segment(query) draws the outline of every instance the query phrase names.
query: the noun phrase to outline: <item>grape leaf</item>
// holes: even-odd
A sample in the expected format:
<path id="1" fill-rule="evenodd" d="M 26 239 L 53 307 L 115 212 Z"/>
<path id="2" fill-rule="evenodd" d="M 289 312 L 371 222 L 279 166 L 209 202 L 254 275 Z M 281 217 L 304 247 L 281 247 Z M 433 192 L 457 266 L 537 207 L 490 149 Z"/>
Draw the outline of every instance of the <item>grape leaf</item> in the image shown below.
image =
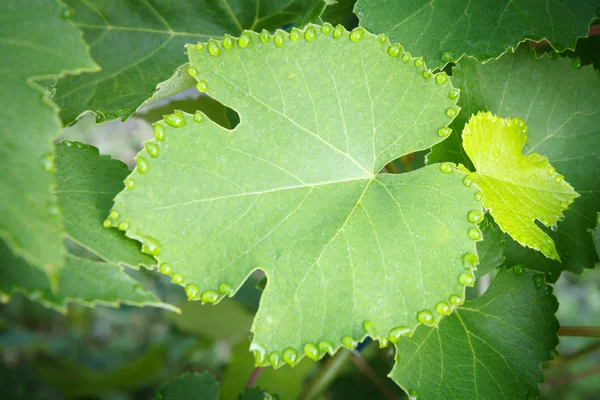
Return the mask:
<path id="1" fill-rule="evenodd" d="M 61 17 L 62 6 L 56 1 L 45 1 L 25 11 L 21 1 L 5 0 L 0 3 L 0 14 L 3 18 L 0 27 L 0 116 L 3 122 L 0 129 L 0 214 L 0 236 L 15 254 L 26 259 L 33 266 L 52 273 L 64 263 L 65 249 L 62 236 L 63 228 L 59 209 L 50 189 L 54 182 L 54 151 L 52 140 L 59 135 L 61 128 L 56 109 L 44 94 L 44 88 L 36 84 L 35 80 L 48 79 L 68 73 L 95 70 L 96 66 L 89 56 L 80 33 Z"/>
<path id="2" fill-rule="evenodd" d="M 597 215 L 597 220 L 596 227 L 593 232 L 592 230 L 592 235 L 596 250 L 598 255 L 600 256 L 600 211 Z"/>
<path id="3" fill-rule="evenodd" d="M 528 126 L 519 118 L 505 119 L 493 116 L 491 112 L 474 114 L 462 132 L 463 147 L 477 170 L 468 175 L 484 192 L 483 204 L 500 228 L 521 244 L 540 251 L 549 258 L 560 260 L 553 241 L 548 235 L 535 224 L 535 219 L 547 226 L 554 226 L 563 215 L 563 211 L 579 196 L 565 180 L 563 175 L 558 174 L 545 157 L 537 153 L 521 154 L 527 138 Z"/>
<path id="4" fill-rule="evenodd" d="M 197 373 L 183 375 L 168 382 L 162 389 L 157 392 L 156 399 L 159 400 L 217 400 L 219 392 L 219 384 L 211 374 L 205 372 L 201 374 Z"/>
<path id="5" fill-rule="evenodd" d="M 598 4 L 595 0 L 558 0 L 551 2 L 543 0 L 497 0 L 492 7 L 488 0 L 464 0 L 451 2 L 436 0 L 399 1 L 357 0 L 355 10 L 361 25 L 375 32 L 385 33 L 394 41 L 401 41 L 410 45 L 407 50 L 421 55 L 432 68 L 442 68 L 447 62 L 459 60 L 463 55 L 472 56 L 482 62 L 499 56 L 509 49 L 514 49 L 519 43 L 529 39 L 536 41 L 548 40 L 556 50 L 561 51 L 574 48 L 577 37 L 586 36 L 591 20 L 596 16 Z"/>
<path id="6" fill-rule="evenodd" d="M 100 156 L 98 150 L 92 146 L 69 142 L 62 142 L 56 146 L 56 174 L 57 186 L 55 191 L 61 208 L 67 237 L 86 248 L 105 260 L 116 264 L 123 263 L 136 268 L 141 264 L 148 267 L 156 264 L 154 259 L 150 256 L 140 252 L 139 243 L 124 236 L 121 231 L 104 229 L 103 222 L 107 225 L 111 224 L 112 219 L 105 219 L 110 210 L 114 196 L 124 188 L 123 180 L 129 175 L 130 171 L 125 164 L 108 156 Z"/>
<path id="7" fill-rule="evenodd" d="M 344 345 L 352 347 L 367 334 L 384 342 L 400 333 L 422 321 L 434 324 L 436 304 L 464 296 L 464 284 L 473 284 L 472 272 L 464 270 L 476 264 L 475 243 L 467 232 L 475 227 L 466 215 L 482 216 L 475 188 L 462 185 L 464 175 L 449 164 L 429 166 L 407 174 L 377 174 L 391 159 L 429 147 L 442 140 L 446 125 L 456 113 L 455 93 L 443 73 L 434 77 L 420 59 L 406 58 L 397 46 L 360 28 L 351 33 L 327 24 L 270 35 L 245 32 L 230 50 L 214 41 L 187 48 L 199 89 L 240 113 L 241 123 L 230 132 L 198 113 L 193 116 L 177 111 L 155 125 L 156 140 L 146 143 L 147 149 L 136 156 L 137 166 L 129 179 L 132 183 L 114 199 L 121 221 L 131 224 L 125 234 L 142 242 L 144 250 L 159 259 L 161 272 L 172 274 L 173 282 L 185 285 L 189 297 L 211 303 L 235 292 L 253 271 L 261 268 L 269 278 L 252 329 L 254 333 L 252 345 L 260 365 L 298 362 L 304 352 L 315 359 Z"/>
<path id="8" fill-rule="evenodd" d="M 224 0 L 178 1 L 166 0 L 109 0 L 101 2 L 92 2 L 77 0 L 66 0 L 73 11 L 71 19 L 84 33 L 86 41 L 90 43 L 92 56 L 100 63 L 103 71 L 59 80 L 54 100 L 61 108 L 61 118 L 68 124 L 74 122 L 80 114 L 88 110 L 94 111 L 98 123 L 119 118 L 126 119 L 147 99 L 153 95 L 156 84 L 169 79 L 176 68 L 185 63 L 184 44 L 223 36 L 227 34 L 240 34 L 243 29 L 270 30 L 289 24 L 304 24 L 319 16 L 325 7 L 324 0 Z M 187 88 L 184 81 L 169 87 L 169 91 L 156 95 L 162 97 L 172 94 L 172 90 Z M 176 71 L 174 79 L 179 76 Z"/>
<path id="9" fill-rule="evenodd" d="M 593 268 L 598 259 L 588 230 L 595 226 L 596 213 L 600 207 L 600 192 L 597 179 L 600 174 L 600 112 L 597 106 L 600 96 L 600 75 L 589 66 L 579 69 L 573 68 L 571 60 L 551 57 L 535 58 L 533 53 L 524 48 L 513 54 L 507 54 L 497 60 L 482 64 L 470 58 L 461 59 L 454 70 L 452 82 L 461 89 L 459 104 L 463 109 L 455 121 L 461 119 L 465 122 L 471 114 L 488 110 L 497 115 L 521 117 L 529 127 L 525 154 L 536 152 L 547 158 L 580 195 L 565 213 L 565 219 L 557 224 L 557 231 L 544 230 L 554 241 L 563 264 L 547 258 L 538 252 L 524 247 L 508 239 L 505 255 L 507 264 L 525 263 L 529 268 L 551 272 L 557 278 L 562 269 L 580 273 L 583 268 Z M 463 162 L 455 155 L 463 153 L 460 139 L 453 142 L 446 140 L 433 148 L 432 153 L 442 153 L 446 156 L 428 157 L 428 162 L 450 161 Z M 461 133 L 463 127 L 454 125 L 454 135 Z"/>
<path id="10" fill-rule="evenodd" d="M 488 214 L 480 225 L 480 227 L 483 239 L 482 241 L 477 242 L 477 251 L 480 261 L 475 274 L 477 278 L 490 272 L 503 265 L 504 261 L 504 250 L 506 246 L 506 240 L 505 235 L 500 228 L 496 225 L 491 217 Z"/>
<path id="11" fill-rule="evenodd" d="M 397 343 L 396 364 L 389 376 L 414 398 L 426 399 L 513 399 L 535 397 L 539 394 L 538 385 L 543 379 L 540 363 L 556 357 L 555 347 L 558 343 L 557 333 L 559 326 L 554 314 L 558 308 L 558 303 L 548 285 L 542 290 L 543 280 L 535 286 L 534 281 L 541 275 L 521 270 L 519 276 L 511 270 L 501 269 L 489 288 L 480 298 L 468 301 L 462 306 L 455 309 L 452 315 L 443 319 L 437 327 L 420 326 L 412 336 Z"/>
<path id="12" fill-rule="evenodd" d="M 8 297 L 17 292 L 21 293 L 33 300 L 62 313 L 67 312 L 67 303 L 76 303 L 86 306 L 94 307 L 100 305 L 117 307 L 121 304 L 125 304 L 137 306 L 153 306 L 178 311 L 176 307 L 162 302 L 152 293 L 147 291 L 133 279 L 125 274 L 122 267 L 112 264 L 87 260 L 68 254 L 63 267 L 59 269 L 57 275 L 58 291 L 54 292 L 51 288 L 47 275 L 42 271 L 30 266 L 24 259 L 14 257 L 4 242 L 0 242 L 0 290 L 0 294 Z"/>

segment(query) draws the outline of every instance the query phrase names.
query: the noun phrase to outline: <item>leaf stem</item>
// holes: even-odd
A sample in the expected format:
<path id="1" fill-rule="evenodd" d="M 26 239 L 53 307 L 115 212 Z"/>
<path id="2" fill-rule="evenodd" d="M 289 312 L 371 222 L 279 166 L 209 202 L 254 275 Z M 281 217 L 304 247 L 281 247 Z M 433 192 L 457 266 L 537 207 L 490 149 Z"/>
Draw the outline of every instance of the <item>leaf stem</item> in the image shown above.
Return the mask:
<path id="1" fill-rule="evenodd" d="M 298 399 L 301 400 L 309 400 L 318 397 L 321 393 L 325 391 L 337 376 L 345 363 L 352 357 L 352 353 L 348 350 L 342 348 L 332 357 L 325 363 L 316 376 L 312 379 Z"/>
<path id="2" fill-rule="evenodd" d="M 253 371 L 248 380 L 246 384 L 246 387 L 249 388 L 253 386 L 258 378 L 263 368 L 264 367 L 256 367 Z"/>
<path id="3" fill-rule="evenodd" d="M 567 336 L 588 337 L 593 337 L 600 338 L 600 327 L 592 326 L 561 326 L 558 332 L 558 336 Z"/>

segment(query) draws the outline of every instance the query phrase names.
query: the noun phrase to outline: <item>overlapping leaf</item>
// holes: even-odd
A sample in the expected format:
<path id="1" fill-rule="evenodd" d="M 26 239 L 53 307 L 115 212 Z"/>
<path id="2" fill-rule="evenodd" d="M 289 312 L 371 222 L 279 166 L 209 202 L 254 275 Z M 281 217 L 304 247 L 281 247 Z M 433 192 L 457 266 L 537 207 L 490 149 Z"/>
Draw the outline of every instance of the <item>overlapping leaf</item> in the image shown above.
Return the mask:
<path id="1" fill-rule="evenodd" d="M 185 285 L 189 298 L 212 302 L 234 293 L 253 270 L 263 269 L 269 278 L 253 327 L 252 349 L 256 352 L 258 364 L 295 364 L 303 352 L 315 359 L 343 345 L 351 347 L 367 335 L 386 342 L 420 322 L 435 323 L 437 303 L 442 314 L 450 311 L 450 297 L 456 302 L 463 297 L 464 285 L 473 283 L 471 268 L 475 261 L 475 243 L 468 233 L 475 225 L 466 218 L 471 211 L 480 218 L 482 209 L 475 195 L 477 188 L 463 186 L 464 175 L 449 165 L 434 165 L 401 175 L 377 174 L 391 159 L 427 148 L 443 139 L 440 135 L 455 113 L 455 93 L 444 74 L 434 77 L 419 60 L 360 28 L 352 33 L 327 25 L 267 35 L 247 32 L 229 49 L 213 41 L 205 45 L 187 47 L 199 88 L 239 113 L 242 121 L 233 131 L 223 129 L 198 112 L 195 116 L 176 111 L 154 126 L 156 136 L 136 158 L 138 166 L 129 178 L 131 185 L 114 199 L 119 221 L 130 224 L 127 235 L 143 242 L 144 249 L 158 258 L 162 272 L 171 274 L 174 282 Z"/>
<path id="2" fill-rule="evenodd" d="M 488 214 L 480 225 L 483 240 L 477 243 L 477 250 L 480 261 L 480 263 L 476 271 L 476 276 L 478 277 L 488 273 L 503 265 L 505 259 L 504 254 L 504 250 L 506 246 L 506 240 L 505 235 Z"/>
<path id="3" fill-rule="evenodd" d="M 480 111 L 490 111 L 497 115 L 521 117 L 529 128 L 524 154 L 538 153 L 547 158 L 580 195 L 565 213 L 565 220 L 558 222 L 556 231 L 544 230 L 555 242 L 562 264 L 508 239 L 506 257 L 509 264 L 524 263 L 531 268 L 552 272 L 556 278 L 562 269 L 578 272 L 594 266 L 598 258 L 588 231 L 595 226 L 596 213 L 600 206 L 600 191 L 597 178 L 600 174 L 600 111 L 597 105 L 600 98 L 600 75 L 589 66 L 574 69 L 571 60 L 546 56 L 538 60 L 528 51 L 522 49 L 513 54 L 509 54 L 483 65 L 472 59 L 462 59 L 454 70 L 453 83 L 461 89 L 459 104 L 463 109 L 453 125 L 455 141 L 447 140 L 435 146 L 428 158 L 428 162 L 450 161 L 463 162 L 465 155 L 458 137 L 469 116 Z"/>
<path id="4" fill-rule="evenodd" d="M 449 1 L 435 0 L 399 1 L 358 0 L 355 9 L 361 25 L 373 31 L 387 34 L 391 40 L 406 43 L 408 51 L 420 54 L 431 67 L 441 67 L 448 62 L 457 60 L 464 55 L 471 56 L 483 61 L 499 56 L 508 49 L 513 49 L 521 42 L 527 39 L 538 41 L 546 39 L 559 51 L 575 47 L 576 38 L 587 35 L 590 22 L 597 15 L 598 3 L 593 0 L 558 0 L 550 2 L 542 0 L 505 0 L 495 1 L 492 6 L 488 0 L 471 0 Z"/>
<path id="5" fill-rule="evenodd" d="M 67 0 L 73 12 L 72 22 L 84 32 L 86 41 L 91 45 L 91 54 L 102 66 L 102 72 L 63 79 L 57 83 L 57 93 L 54 99 L 61 108 L 61 116 L 66 123 L 72 123 L 81 113 L 90 110 L 96 113 L 98 122 L 129 117 L 144 101 L 150 97 L 157 84 L 170 78 L 176 68 L 187 61 L 183 48 L 185 43 L 204 41 L 212 37 L 221 37 L 227 34 L 240 34 L 243 29 L 272 30 L 288 24 L 304 24 L 319 16 L 325 6 L 324 0 L 204 0 L 191 2 L 186 0 L 110 0 L 99 2 Z M 187 89 L 185 80 L 168 89 Z M 167 96 L 172 93 L 167 91 L 160 96 Z"/>
<path id="6" fill-rule="evenodd" d="M 63 229 L 59 209 L 50 188 L 54 183 L 54 149 L 51 141 L 62 131 L 56 110 L 45 96 L 43 88 L 35 84 L 34 80 L 47 79 L 69 73 L 94 70 L 96 66 L 89 56 L 80 33 L 61 17 L 62 7 L 57 1 L 42 1 L 34 7 L 24 10 L 22 1 L 7 0 L 0 2 L 0 13 L 2 20 L 0 27 L 0 117 L 3 122 L 0 128 L 0 193 L 0 238 L 6 241 L 13 252 L 24 258 L 35 267 L 55 272 L 64 262 L 65 251 L 62 235 Z"/>
<path id="7" fill-rule="evenodd" d="M 521 277 L 510 270 L 501 270 L 484 295 L 457 308 L 452 315 L 443 319 L 437 328 L 420 326 L 411 337 L 397 343 L 396 365 L 389 376 L 414 398 L 425 400 L 437 399 L 513 399 L 535 397 L 539 394 L 538 386 L 543 378 L 540 363 L 556 357 L 558 322 L 554 315 L 559 305 L 550 289 L 542 288 L 543 284 L 534 284 L 535 273 L 527 270 Z"/>

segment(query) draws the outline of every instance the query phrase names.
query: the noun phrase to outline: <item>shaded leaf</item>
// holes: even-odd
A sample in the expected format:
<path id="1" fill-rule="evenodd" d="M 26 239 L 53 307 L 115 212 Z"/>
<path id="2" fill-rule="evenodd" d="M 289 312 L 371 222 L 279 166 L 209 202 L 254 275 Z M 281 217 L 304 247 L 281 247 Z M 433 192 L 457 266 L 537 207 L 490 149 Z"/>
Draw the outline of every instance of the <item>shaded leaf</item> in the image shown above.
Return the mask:
<path id="1" fill-rule="evenodd" d="M 490 216 L 486 216 L 480 226 L 483 238 L 482 241 L 477 242 L 477 250 L 480 261 L 480 263 L 476 271 L 476 277 L 482 276 L 490 272 L 503 265 L 504 261 L 504 252 L 506 245 L 506 240 L 505 235 L 499 227 L 494 222 Z"/>
<path id="2" fill-rule="evenodd" d="M 170 381 L 158 392 L 156 398 L 160 400 L 217 400 L 219 392 L 219 384 L 211 374 L 207 373 L 194 373 L 192 374 L 186 374 Z"/>
<path id="3" fill-rule="evenodd" d="M 502 269 L 486 292 L 479 298 L 467 302 L 441 321 L 438 327 L 432 328 L 421 326 L 416 330 L 411 338 L 406 338 L 397 343 L 396 364 L 390 375 L 404 390 L 420 399 L 511 399 L 535 397 L 539 394 L 538 384 L 544 379 L 540 366 L 542 362 L 556 357 L 554 348 L 558 343 L 557 333 L 559 326 L 554 314 L 559 306 L 556 298 L 549 291 L 534 286 L 534 272 L 527 271 L 520 277 L 511 270 Z"/>

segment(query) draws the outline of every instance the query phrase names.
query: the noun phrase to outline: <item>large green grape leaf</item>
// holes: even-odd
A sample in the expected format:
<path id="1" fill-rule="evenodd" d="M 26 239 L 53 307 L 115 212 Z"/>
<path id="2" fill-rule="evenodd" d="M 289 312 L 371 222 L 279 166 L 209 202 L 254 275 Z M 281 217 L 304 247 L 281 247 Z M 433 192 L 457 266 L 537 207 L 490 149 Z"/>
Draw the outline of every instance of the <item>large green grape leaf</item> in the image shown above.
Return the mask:
<path id="1" fill-rule="evenodd" d="M 103 225 L 110 226 L 112 218 L 105 219 L 111 208 L 113 197 L 125 187 L 123 181 L 131 172 L 125 164 L 108 156 L 101 156 L 95 147 L 79 143 L 63 142 L 56 146 L 56 176 L 57 184 L 55 192 L 62 212 L 67 237 L 83 246 L 108 262 L 119 264 L 123 263 L 136 268 L 141 264 L 147 266 L 155 265 L 154 258 L 139 251 L 139 243 L 126 237 L 121 231 L 104 229 Z M 126 229 L 123 224 L 120 229 Z"/>
<path id="2" fill-rule="evenodd" d="M 521 154 L 527 138 L 528 126 L 518 118 L 499 118 L 490 112 L 480 113 L 473 115 L 463 131 L 463 147 L 477 170 L 468 175 L 484 192 L 483 204 L 500 228 L 521 244 L 540 251 L 549 258 L 560 260 L 553 241 L 548 235 L 535 224 L 536 219 L 548 227 L 553 226 L 563 217 L 563 211 L 579 196 L 557 171 L 550 164 L 546 158 L 537 153 Z"/>
<path id="3" fill-rule="evenodd" d="M 77 303 L 85 306 L 94 307 L 98 305 L 118 307 L 121 303 L 136 306 L 153 306 L 178 311 L 176 307 L 162 302 L 152 293 L 146 290 L 138 283 L 124 272 L 122 267 L 113 264 L 91 261 L 68 254 L 64 265 L 57 272 L 58 291 L 53 291 L 47 276 L 44 272 L 31 266 L 24 260 L 13 255 L 4 242 L 0 242 L 0 294 L 8 298 L 15 293 L 21 293 L 33 300 L 62 313 L 67 312 L 67 303 Z"/>
<path id="4" fill-rule="evenodd" d="M 96 114 L 98 122 L 127 118 L 147 99 L 152 96 L 157 83 L 170 79 L 175 69 L 187 61 L 183 44 L 221 37 L 227 34 L 239 34 L 245 29 L 259 30 L 263 29 L 272 30 L 288 24 L 304 24 L 319 16 L 325 7 L 324 0 L 200 0 L 191 2 L 187 0 L 106 0 L 99 2 L 76 0 L 66 0 L 73 12 L 71 19 L 84 33 L 85 40 L 90 44 L 92 56 L 101 64 L 101 73 L 88 74 L 59 80 L 54 100 L 61 108 L 61 116 L 66 123 L 72 123 L 79 115 L 88 110 Z M 170 85 L 170 90 L 186 89 L 185 80 L 177 85 Z M 170 95 L 169 91 L 160 96 Z"/>
<path id="5" fill-rule="evenodd" d="M 549 286 L 538 280 L 539 276 L 530 271 L 516 270 L 521 276 L 511 270 L 502 269 L 484 294 L 479 298 L 467 302 L 441 321 L 438 327 L 433 328 L 420 326 L 412 336 L 397 343 L 396 364 L 389 376 L 414 398 L 423 399 L 524 399 L 530 396 L 534 398 L 539 394 L 538 384 L 544 379 L 540 366 L 542 362 L 556 357 L 558 322 L 554 314 L 558 308 L 558 303 Z"/>
<path id="6" fill-rule="evenodd" d="M 595 247 L 598 255 L 600 256 L 600 211 L 597 215 L 597 221 L 595 229 L 592 231 L 592 235 Z"/>
<path id="7" fill-rule="evenodd" d="M 504 250 L 506 246 L 506 240 L 505 235 L 500 228 L 496 225 L 491 217 L 487 215 L 480 225 L 483 240 L 477 243 L 477 250 L 480 262 L 480 263 L 475 273 L 476 277 L 484 275 L 503 265 L 505 259 L 504 254 Z"/>
<path id="8" fill-rule="evenodd" d="M 69 24 L 61 15 L 63 8 L 56 0 L 41 1 L 33 7 L 25 9 L 22 1 L 5 0 L 0 3 L 0 14 L 3 18 L 0 27 L 0 118 L 3 122 L 0 127 L 0 212 L 0 238 L 6 242 L 14 253 L 26 259 L 32 265 L 50 272 L 55 270 L 64 263 L 65 249 L 62 236 L 63 229 L 61 218 L 55 197 L 51 194 L 51 187 L 54 183 L 54 151 L 52 140 L 60 134 L 61 126 L 56 109 L 44 94 L 44 89 L 34 82 L 40 79 L 48 79 L 61 75 L 95 69 L 95 64 L 90 58 L 80 32 Z"/>
<path id="9" fill-rule="evenodd" d="M 193 116 L 178 111 L 154 125 L 156 140 L 146 143 L 146 150 L 138 154 L 130 186 L 115 198 L 115 208 L 130 226 L 125 234 L 142 242 L 144 250 L 159 259 L 161 272 L 172 274 L 172 281 L 184 285 L 189 297 L 211 303 L 235 292 L 255 269 L 262 269 L 269 278 L 252 329 L 254 333 L 252 344 L 259 364 L 281 365 L 282 360 L 294 365 L 304 351 L 313 359 L 344 345 L 351 347 L 368 335 L 384 342 L 420 322 L 434 323 L 436 304 L 443 313 L 449 311 L 448 300 L 463 298 L 465 284 L 473 284 L 472 268 L 476 262 L 475 243 L 468 233 L 482 217 L 475 186 L 462 185 L 464 175 L 449 164 L 429 166 L 407 174 L 377 174 L 391 159 L 427 148 L 443 139 L 445 127 L 456 113 L 455 93 L 444 74 L 433 77 L 420 59 L 412 59 L 382 37 L 376 37 L 361 28 L 351 33 L 327 24 L 270 35 L 245 32 L 230 50 L 213 40 L 207 45 L 187 46 L 198 88 L 240 113 L 240 124 L 231 132 L 210 121 L 200 112 Z"/>
<path id="10" fill-rule="evenodd" d="M 573 49 L 577 38 L 587 35 L 591 20 L 597 16 L 598 3 L 594 0 L 557 0 L 550 2 L 543 0 L 497 0 L 492 4 L 487 0 L 464 0 L 454 1 L 432 0 L 357 0 L 355 10 L 361 25 L 375 32 L 385 33 L 391 40 L 406 43 L 407 50 L 421 55 L 431 67 L 440 68 L 450 61 L 456 61 L 464 55 L 473 56 L 482 62 L 498 56 L 527 39 L 538 41 L 547 39 L 557 51 Z"/>
<path id="11" fill-rule="evenodd" d="M 589 66 L 574 69 L 571 60 L 551 57 L 535 58 L 533 53 L 521 48 L 514 54 L 507 54 L 483 65 L 475 60 L 467 58 L 460 61 L 454 70 L 452 82 L 461 89 L 459 104 L 463 109 L 455 121 L 466 121 L 471 114 L 488 110 L 497 115 L 518 117 L 523 119 L 529 128 L 524 154 L 538 153 L 547 158 L 580 195 L 565 213 L 565 219 L 557 224 L 557 230 L 543 229 L 554 241 L 562 263 L 549 259 L 539 252 L 523 247 L 511 239 L 507 240 L 506 260 L 508 264 L 525 263 L 530 268 L 552 272 L 556 277 L 562 269 L 578 273 L 584 268 L 592 268 L 599 259 L 588 231 L 595 226 L 596 213 L 600 207 L 600 190 L 598 178 L 600 174 L 600 111 L 596 104 L 600 98 L 600 75 Z M 450 161 L 459 162 L 465 157 L 460 140 L 451 141 L 447 140 L 434 147 L 428 158 L 428 162 Z M 453 136 L 462 132 L 463 125 L 454 125 Z"/>

